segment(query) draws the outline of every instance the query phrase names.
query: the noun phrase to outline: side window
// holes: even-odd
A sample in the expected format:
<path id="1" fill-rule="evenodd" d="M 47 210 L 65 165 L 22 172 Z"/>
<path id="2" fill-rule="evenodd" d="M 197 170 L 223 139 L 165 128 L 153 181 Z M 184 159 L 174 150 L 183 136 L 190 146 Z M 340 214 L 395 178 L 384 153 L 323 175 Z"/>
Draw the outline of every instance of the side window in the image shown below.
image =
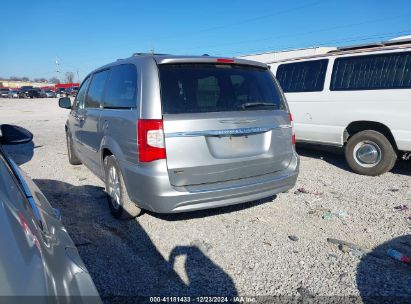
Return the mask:
<path id="1" fill-rule="evenodd" d="M 331 91 L 356 90 L 396 89 L 405 88 L 411 88 L 411 52 L 396 53 L 371 55 L 359 56 L 343 57 L 335 59 L 330 87 Z"/>
<path id="2" fill-rule="evenodd" d="M 109 74 L 109 70 L 103 70 L 105 71 L 98 72 L 93 75 L 87 95 L 85 103 L 85 108 L 99 108 L 102 101 L 104 91 L 106 82 L 107 79 Z"/>
<path id="3" fill-rule="evenodd" d="M 76 97 L 75 102 L 74 104 L 76 109 L 83 109 L 84 107 L 84 103 L 88 86 L 90 81 L 90 76 L 83 81 L 83 82 Z"/>
<path id="4" fill-rule="evenodd" d="M 322 91 L 324 87 L 324 81 L 328 63 L 328 59 L 320 59 L 322 60 L 317 60 L 283 64 L 279 66 L 277 71 L 276 76 L 284 92 L 311 92 Z"/>
<path id="5" fill-rule="evenodd" d="M 106 92 L 104 98 L 104 108 L 136 108 L 137 86 L 137 73 L 136 69 L 134 65 L 126 64 L 128 65 L 122 65 L 116 66 L 111 68 L 111 71 L 107 86 Z"/>

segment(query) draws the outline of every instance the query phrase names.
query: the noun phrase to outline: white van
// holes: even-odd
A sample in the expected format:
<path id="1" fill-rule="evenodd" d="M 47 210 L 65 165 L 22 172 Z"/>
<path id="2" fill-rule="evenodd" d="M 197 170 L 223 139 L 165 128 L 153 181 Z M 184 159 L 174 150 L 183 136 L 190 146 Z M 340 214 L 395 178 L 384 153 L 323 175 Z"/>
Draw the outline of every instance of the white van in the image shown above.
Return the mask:
<path id="1" fill-rule="evenodd" d="M 360 174 L 375 176 L 391 170 L 395 164 L 397 157 L 410 158 L 411 144 L 411 39 L 406 40 L 393 40 L 377 44 L 340 48 L 321 55 L 289 59 L 275 62 L 268 62 L 284 91 L 293 115 L 297 142 L 303 142 L 344 147 L 346 160 L 353 171 Z"/>

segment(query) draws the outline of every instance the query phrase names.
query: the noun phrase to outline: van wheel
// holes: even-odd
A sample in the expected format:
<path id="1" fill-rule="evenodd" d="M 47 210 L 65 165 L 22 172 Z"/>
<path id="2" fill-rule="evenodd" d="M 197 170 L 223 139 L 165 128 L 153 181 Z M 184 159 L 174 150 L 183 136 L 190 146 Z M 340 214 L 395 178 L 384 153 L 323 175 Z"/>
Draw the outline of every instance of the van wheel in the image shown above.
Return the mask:
<path id="1" fill-rule="evenodd" d="M 80 165 L 81 163 L 80 159 L 79 159 L 73 146 L 73 142 L 71 136 L 68 132 L 66 132 L 66 136 L 67 148 L 69 163 L 72 165 Z"/>
<path id="2" fill-rule="evenodd" d="M 105 180 L 106 190 L 109 208 L 111 213 L 115 218 L 124 219 L 131 219 L 136 217 L 142 213 L 142 211 L 129 197 L 127 192 L 122 174 L 115 157 L 112 155 L 104 158 Z"/>
<path id="3" fill-rule="evenodd" d="M 376 131 L 371 130 L 367 130 L 354 134 L 348 141 L 345 148 L 345 154 L 346 160 L 350 168 L 355 172 L 362 175 L 375 176 L 388 172 L 393 168 L 397 159 L 397 155 L 389 140 L 382 134 Z"/>

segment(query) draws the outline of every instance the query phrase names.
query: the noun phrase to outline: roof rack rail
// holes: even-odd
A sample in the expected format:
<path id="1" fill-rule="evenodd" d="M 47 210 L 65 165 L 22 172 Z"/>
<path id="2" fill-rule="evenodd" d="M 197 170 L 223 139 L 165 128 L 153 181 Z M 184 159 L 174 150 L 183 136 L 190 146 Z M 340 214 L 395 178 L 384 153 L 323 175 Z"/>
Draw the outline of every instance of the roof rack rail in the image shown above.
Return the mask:
<path id="1" fill-rule="evenodd" d="M 332 53 L 344 51 L 355 50 L 371 48 L 384 46 L 384 44 L 380 43 L 373 43 L 371 44 L 362 44 L 349 46 L 339 47 L 338 46 L 336 50 L 332 50 L 327 53 Z"/>
<path id="2" fill-rule="evenodd" d="M 398 39 L 393 39 L 385 41 L 373 43 L 355 45 L 349 46 L 339 47 L 338 46 L 336 50 L 332 50 L 327 53 L 332 53 L 344 51 L 356 50 L 374 48 L 386 46 L 399 45 L 407 44 L 411 44 L 411 38 L 406 37 L 408 38 Z"/>
<path id="3" fill-rule="evenodd" d="M 133 53 L 132 57 L 133 56 L 154 56 L 152 55 L 157 56 L 155 55 L 159 56 L 163 56 L 168 54 L 152 53 L 148 53 L 140 52 L 136 52 L 138 53 Z"/>
<path id="4" fill-rule="evenodd" d="M 398 37 L 400 38 L 396 38 L 385 41 L 383 43 L 388 46 L 389 45 L 396 45 L 407 44 L 411 44 L 411 37 L 403 37 L 405 38 Z"/>

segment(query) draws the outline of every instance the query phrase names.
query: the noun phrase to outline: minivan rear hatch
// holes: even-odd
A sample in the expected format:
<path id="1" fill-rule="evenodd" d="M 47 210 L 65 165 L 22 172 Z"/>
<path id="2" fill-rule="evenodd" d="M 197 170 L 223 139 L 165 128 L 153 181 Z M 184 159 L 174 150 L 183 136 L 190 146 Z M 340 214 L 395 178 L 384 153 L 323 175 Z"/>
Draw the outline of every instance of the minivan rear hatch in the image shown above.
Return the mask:
<path id="1" fill-rule="evenodd" d="M 243 65 L 231 63 L 194 63 L 175 63 L 159 64 L 163 118 L 168 171 L 171 184 L 175 186 L 185 186 L 221 182 L 263 175 L 279 171 L 287 168 L 293 155 L 292 132 L 288 112 L 277 84 L 268 69 L 260 66 Z"/>

